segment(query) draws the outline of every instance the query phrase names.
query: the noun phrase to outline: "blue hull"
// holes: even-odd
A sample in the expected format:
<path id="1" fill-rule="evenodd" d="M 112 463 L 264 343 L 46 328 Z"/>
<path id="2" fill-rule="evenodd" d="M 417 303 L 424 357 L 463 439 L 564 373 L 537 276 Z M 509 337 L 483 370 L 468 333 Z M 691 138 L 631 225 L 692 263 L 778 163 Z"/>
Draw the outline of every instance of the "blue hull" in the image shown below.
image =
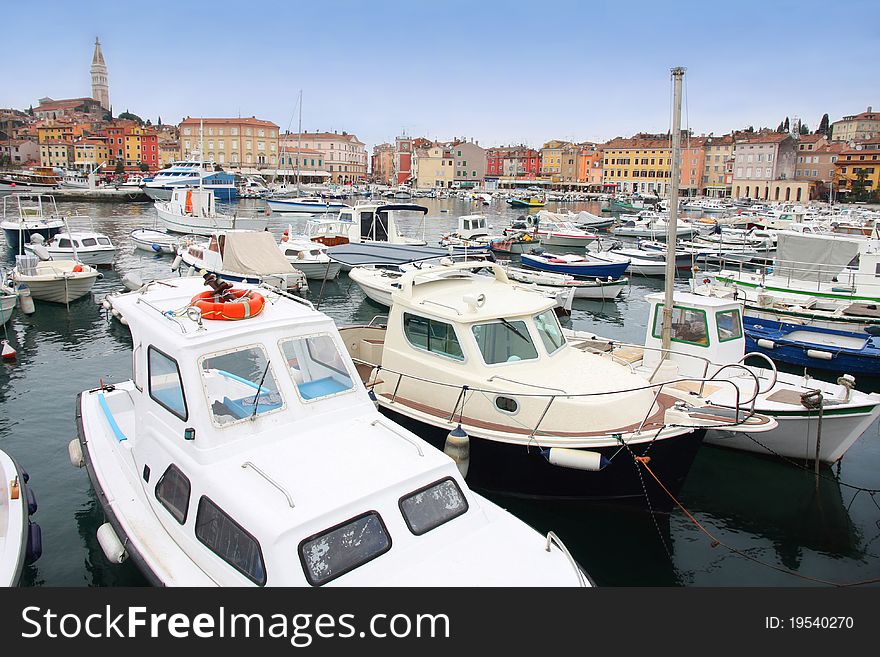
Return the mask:
<path id="1" fill-rule="evenodd" d="M 597 264 L 552 263 L 524 254 L 520 257 L 522 265 L 529 268 L 558 273 L 568 274 L 580 277 L 592 278 L 596 277 L 618 279 L 624 275 L 629 263 Z"/>
<path id="2" fill-rule="evenodd" d="M 4 229 L 5 239 L 8 248 L 17 253 L 20 251 L 20 236 L 23 235 L 23 242 L 28 243 L 32 234 L 40 234 L 44 239 L 47 242 L 56 234 L 62 230 L 63 226 L 58 227 L 34 229 L 26 229 L 22 230 L 16 229 Z"/>
<path id="3" fill-rule="evenodd" d="M 867 334 L 828 329 L 824 330 L 806 326 L 747 317 L 743 317 L 747 352 L 755 351 L 763 354 L 776 361 L 798 366 L 832 371 L 841 374 L 845 373 L 876 377 L 880 376 L 880 339 Z M 823 336 L 827 337 L 836 336 L 865 341 L 864 348 L 853 348 L 832 346 L 820 340 Z M 815 334 L 817 340 L 803 339 L 792 339 L 787 337 L 793 330 Z M 772 347 L 767 343 L 772 341 Z M 822 358 L 815 355 L 822 354 Z"/>

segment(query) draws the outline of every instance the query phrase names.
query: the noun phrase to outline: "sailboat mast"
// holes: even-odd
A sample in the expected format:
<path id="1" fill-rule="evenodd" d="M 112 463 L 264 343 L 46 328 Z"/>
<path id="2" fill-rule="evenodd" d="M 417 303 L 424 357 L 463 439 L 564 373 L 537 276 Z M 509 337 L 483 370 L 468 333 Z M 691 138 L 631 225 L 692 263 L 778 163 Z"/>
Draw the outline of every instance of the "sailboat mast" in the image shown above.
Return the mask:
<path id="1" fill-rule="evenodd" d="M 671 345 L 673 310 L 673 294 L 676 266 L 676 248 L 680 173 L 681 165 L 681 123 L 682 83 L 685 71 L 684 67 L 676 67 L 671 69 L 674 91 L 672 137 L 672 156 L 671 183 L 669 199 L 669 218 L 667 228 L 667 238 L 665 280 L 665 291 L 663 313 L 662 338 L 662 346 L 664 358 L 668 356 L 668 351 Z"/>
<path id="2" fill-rule="evenodd" d="M 205 159 L 204 154 L 204 144 L 203 117 L 200 121 L 200 152 L 199 175 L 199 189 L 202 190 L 203 185 L 204 171 L 203 171 Z"/>
<path id="3" fill-rule="evenodd" d="M 299 108 L 299 114 L 297 140 L 296 163 L 296 174 L 297 196 L 301 196 L 300 189 L 300 179 L 301 159 L 300 148 L 302 132 L 302 99 L 303 93 L 300 89 Z"/>

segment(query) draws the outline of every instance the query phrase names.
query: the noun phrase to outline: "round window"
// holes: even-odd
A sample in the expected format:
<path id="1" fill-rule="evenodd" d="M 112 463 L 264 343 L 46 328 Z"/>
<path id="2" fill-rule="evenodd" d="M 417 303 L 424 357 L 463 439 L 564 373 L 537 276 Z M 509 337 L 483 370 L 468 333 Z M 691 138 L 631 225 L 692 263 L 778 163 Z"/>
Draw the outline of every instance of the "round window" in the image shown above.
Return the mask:
<path id="1" fill-rule="evenodd" d="M 495 400 L 495 404 L 498 409 L 505 412 L 511 413 L 515 413 L 518 409 L 518 405 L 517 401 L 511 398 L 502 396 L 498 396 Z"/>

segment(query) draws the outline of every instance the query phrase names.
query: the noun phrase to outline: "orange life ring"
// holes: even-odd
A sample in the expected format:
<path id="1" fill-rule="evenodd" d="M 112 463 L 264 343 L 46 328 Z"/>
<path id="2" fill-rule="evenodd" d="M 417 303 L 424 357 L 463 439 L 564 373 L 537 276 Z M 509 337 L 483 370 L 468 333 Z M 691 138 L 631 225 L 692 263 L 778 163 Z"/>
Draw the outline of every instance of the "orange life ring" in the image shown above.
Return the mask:
<path id="1" fill-rule="evenodd" d="M 257 316 L 263 311 L 265 304 L 264 295 L 252 290 L 229 289 L 229 293 L 235 297 L 236 301 L 226 302 L 218 301 L 216 293 L 212 290 L 205 291 L 195 296 L 191 301 L 191 305 L 200 309 L 203 318 L 217 320 L 241 320 Z"/>

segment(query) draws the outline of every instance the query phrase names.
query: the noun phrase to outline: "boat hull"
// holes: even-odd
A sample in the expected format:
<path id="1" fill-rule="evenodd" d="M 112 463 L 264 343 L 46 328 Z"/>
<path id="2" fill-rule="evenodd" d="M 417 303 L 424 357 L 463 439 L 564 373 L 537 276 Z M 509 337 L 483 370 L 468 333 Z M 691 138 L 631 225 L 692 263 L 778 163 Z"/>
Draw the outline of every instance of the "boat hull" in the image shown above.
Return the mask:
<path id="1" fill-rule="evenodd" d="M 329 201 L 325 203 L 307 203 L 277 199 L 267 199 L 267 203 L 269 207 L 273 212 L 280 213 L 322 214 L 328 212 L 335 212 L 347 206 L 343 203 Z"/>
<path id="2" fill-rule="evenodd" d="M 170 232 L 185 234 L 195 234 L 209 236 L 220 230 L 238 229 L 253 230 L 262 230 L 266 228 L 268 222 L 266 217 L 237 217 L 229 215 L 219 215 L 215 217 L 195 217 L 179 215 L 157 207 L 157 213 L 165 228 Z"/>
<path id="3" fill-rule="evenodd" d="M 171 200 L 173 191 L 182 188 L 197 188 L 197 185 L 180 185 L 174 186 L 170 185 L 155 187 L 145 185 L 140 188 L 151 200 L 167 201 Z M 205 187 L 212 190 L 216 200 L 225 201 L 231 201 L 238 197 L 237 189 L 233 186 L 207 185 Z"/>
<path id="4" fill-rule="evenodd" d="M 478 490 L 511 497 L 563 501 L 613 501 L 644 505 L 647 495 L 653 508 L 670 508 L 673 503 L 648 473 L 635 463 L 629 452 L 616 444 L 592 449 L 611 459 L 611 464 L 597 473 L 552 465 L 537 449 L 526 449 L 522 444 L 510 444 L 471 436 L 470 441 L 470 461 L 467 479 L 469 485 Z M 700 428 L 692 433 L 630 446 L 635 456 L 650 456 L 650 468 L 674 496 L 683 484 L 706 431 Z M 379 410 L 391 419 L 414 432 L 439 449 L 443 450 L 449 429 L 430 425 L 397 412 L 382 405 Z"/>
<path id="5" fill-rule="evenodd" d="M 571 236 L 549 233 L 541 233 L 539 230 L 538 235 L 542 246 L 584 248 L 590 243 L 596 240 L 596 236 Z"/>
<path id="6" fill-rule="evenodd" d="M 51 226 L 35 228 L 14 228 L 16 229 L 6 228 L 3 229 L 8 249 L 12 250 L 18 253 L 24 244 L 31 242 L 31 235 L 40 234 L 43 238 L 44 242 L 49 242 L 54 235 L 58 233 L 64 228 L 60 222 L 58 226 Z"/>
<path id="7" fill-rule="evenodd" d="M 97 272 L 72 276 L 59 280 L 38 280 L 34 277 L 26 276 L 14 276 L 15 284 L 22 283 L 27 285 L 34 299 L 53 303 L 66 304 L 89 294 L 98 276 Z"/>
<path id="8" fill-rule="evenodd" d="M 340 263 L 331 260 L 329 263 L 315 262 L 305 262 L 297 260 L 295 261 L 290 261 L 292 266 L 303 273 L 308 279 L 325 280 L 323 279 L 332 280 L 337 278 L 342 268 Z"/>
<path id="9" fill-rule="evenodd" d="M 13 294 L 0 295 L 0 325 L 5 324 L 10 318 L 16 306 L 17 300 L 17 296 Z"/>
<path id="10" fill-rule="evenodd" d="M 582 265 L 571 263 L 553 263 L 544 261 L 524 253 L 521 258 L 522 265 L 530 268 L 557 273 L 568 274 L 581 277 L 595 277 L 617 279 L 623 276 L 628 266 L 627 262 L 607 264 L 603 263 L 590 263 Z"/>

